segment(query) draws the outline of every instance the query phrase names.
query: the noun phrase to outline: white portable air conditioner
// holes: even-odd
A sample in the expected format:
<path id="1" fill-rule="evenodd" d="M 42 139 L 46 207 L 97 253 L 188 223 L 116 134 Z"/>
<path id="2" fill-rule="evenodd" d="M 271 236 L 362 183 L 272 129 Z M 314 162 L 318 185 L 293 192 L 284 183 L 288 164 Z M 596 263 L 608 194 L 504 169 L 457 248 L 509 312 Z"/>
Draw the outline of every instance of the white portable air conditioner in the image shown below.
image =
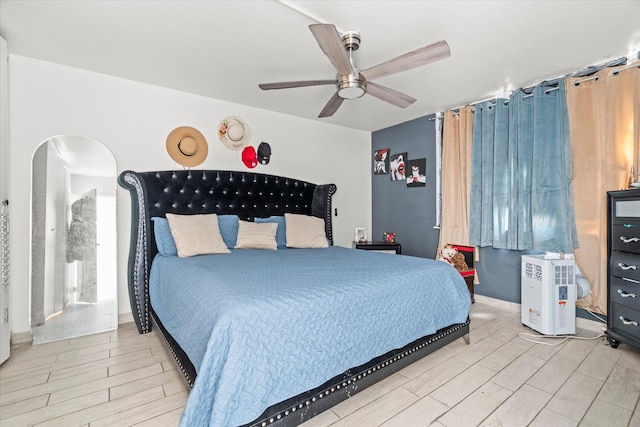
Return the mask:
<path id="1" fill-rule="evenodd" d="M 575 263 L 574 259 L 550 259 L 544 255 L 522 255 L 521 292 L 521 323 L 545 335 L 562 335 L 575 334 L 576 324 L 576 300 Z"/>

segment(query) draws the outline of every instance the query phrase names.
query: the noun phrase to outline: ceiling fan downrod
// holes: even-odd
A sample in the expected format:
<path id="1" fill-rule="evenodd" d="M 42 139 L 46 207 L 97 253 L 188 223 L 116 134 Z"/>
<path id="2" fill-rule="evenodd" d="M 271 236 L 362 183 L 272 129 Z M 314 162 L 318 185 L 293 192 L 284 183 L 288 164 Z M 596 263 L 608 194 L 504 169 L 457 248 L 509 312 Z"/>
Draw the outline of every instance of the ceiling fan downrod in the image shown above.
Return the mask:
<path id="1" fill-rule="evenodd" d="M 338 74 L 337 77 L 336 86 L 338 90 L 338 96 L 344 99 L 354 99 L 362 97 L 366 92 L 367 81 L 361 76 L 353 58 L 352 53 L 359 48 L 361 40 L 359 31 L 353 30 L 348 30 L 341 34 L 341 39 L 345 47 L 349 53 L 349 59 L 355 74 Z"/>

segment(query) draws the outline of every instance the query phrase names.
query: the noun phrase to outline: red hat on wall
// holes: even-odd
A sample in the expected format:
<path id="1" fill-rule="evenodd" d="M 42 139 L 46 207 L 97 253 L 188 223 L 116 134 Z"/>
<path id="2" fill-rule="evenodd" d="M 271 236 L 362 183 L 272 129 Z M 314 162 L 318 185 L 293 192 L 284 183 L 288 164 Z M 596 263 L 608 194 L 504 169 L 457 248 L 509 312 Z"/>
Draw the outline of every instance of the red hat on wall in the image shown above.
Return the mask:
<path id="1" fill-rule="evenodd" d="M 254 147 L 252 146 L 248 146 L 243 149 L 242 154 L 242 160 L 245 165 L 246 166 L 251 169 L 256 167 L 258 163 L 258 161 L 256 151 Z"/>

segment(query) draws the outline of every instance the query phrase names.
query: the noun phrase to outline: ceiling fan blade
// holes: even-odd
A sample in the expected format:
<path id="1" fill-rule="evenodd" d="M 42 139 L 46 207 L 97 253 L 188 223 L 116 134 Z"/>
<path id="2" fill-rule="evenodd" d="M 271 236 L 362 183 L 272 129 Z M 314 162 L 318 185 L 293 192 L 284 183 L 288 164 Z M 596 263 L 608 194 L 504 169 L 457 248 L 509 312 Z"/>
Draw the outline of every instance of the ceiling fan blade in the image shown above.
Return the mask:
<path id="1" fill-rule="evenodd" d="M 400 56 L 372 67 L 360 72 L 368 80 L 372 80 L 425 65 L 432 62 L 446 58 L 450 56 L 450 50 L 447 42 L 443 40 L 432 44 Z"/>
<path id="2" fill-rule="evenodd" d="M 258 85 L 260 89 L 264 90 L 281 89 L 291 88 L 312 86 L 323 85 L 336 84 L 336 80 L 310 80 L 306 81 L 295 81 L 285 82 L 267 83 L 263 83 Z"/>
<path id="3" fill-rule="evenodd" d="M 416 99 L 412 97 L 384 86 L 379 85 L 372 82 L 367 82 L 366 93 L 387 102 L 397 106 L 401 108 L 405 108 L 409 106 L 414 103 Z"/>
<path id="4" fill-rule="evenodd" d="M 330 24 L 312 24 L 309 27 L 319 45 L 322 50 L 332 63 L 339 74 L 344 74 L 349 75 L 354 73 L 349 57 L 338 32 L 334 25 Z"/>
<path id="5" fill-rule="evenodd" d="M 340 97 L 335 93 L 325 106 L 318 116 L 319 118 L 330 117 L 336 112 L 341 105 L 344 99 Z"/>

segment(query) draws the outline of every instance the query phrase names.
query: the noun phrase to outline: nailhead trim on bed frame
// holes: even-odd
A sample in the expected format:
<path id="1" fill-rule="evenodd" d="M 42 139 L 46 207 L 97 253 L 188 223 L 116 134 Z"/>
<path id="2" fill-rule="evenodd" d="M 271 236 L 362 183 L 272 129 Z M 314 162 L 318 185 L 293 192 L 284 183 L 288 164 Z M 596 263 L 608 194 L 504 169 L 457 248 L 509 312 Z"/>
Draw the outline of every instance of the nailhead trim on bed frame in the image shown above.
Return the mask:
<path id="1" fill-rule="evenodd" d="M 133 295 L 135 299 L 135 306 L 138 314 L 140 333 L 145 333 L 150 332 L 149 306 L 148 295 L 148 268 L 146 256 L 136 256 L 133 261 L 134 262 L 133 275 L 133 286 L 129 286 L 133 291 Z M 144 206 L 143 191 L 142 185 L 137 177 L 131 174 L 124 174 L 124 181 L 135 187 L 138 205 L 138 224 L 136 242 L 136 253 L 145 255 L 147 246 L 146 213 Z M 140 280 L 139 274 L 141 261 L 143 264 L 142 270 L 144 273 L 143 285 L 145 289 L 144 298 L 141 298 L 138 291 Z"/>
<path id="2" fill-rule="evenodd" d="M 132 194 L 132 234 L 128 269 L 129 291 L 134 317 L 140 334 L 150 332 L 155 323 L 189 385 L 193 386 L 196 376 L 196 371 L 181 348 L 166 331 L 152 309 L 149 299 L 149 272 L 150 264 L 157 251 L 150 221 L 152 216 L 163 216 L 168 212 L 182 214 L 215 213 L 220 214 L 237 214 L 244 219 L 251 220 L 256 216 L 282 215 L 286 212 L 311 214 L 325 219 L 326 235 L 332 245 L 332 196 L 337 191 L 334 184 L 316 185 L 288 178 L 252 173 L 214 170 L 196 171 L 180 171 L 135 172 L 125 171 L 120 174 L 118 182 Z M 464 324 L 453 325 L 373 360 L 366 364 L 352 369 L 320 386 L 317 390 L 311 390 L 267 409 L 260 417 L 246 426 L 259 427 L 285 427 L 296 426 L 320 412 L 357 393 L 368 386 L 460 337 L 468 338 L 469 320 Z M 201 188 L 206 190 L 211 197 L 203 200 Z M 309 186 L 313 186 L 313 194 L 308 196 Z M 265 204 L 257 207 L 256 199 Z M 214 175 L 216 184 L 212 185 L 211 180 Z M 241 182 L 232 182 L 239 176 Z M 234 191 L 235 195 L 229 195 L 229 190 Z M 270 193 L 265 195 L 263 188 Z"/>
<path id="3" fill-rule="evenodd" d="M 195 378 L 193 378 L 189 372 L 185 367 L 182 362 L 181 358 L 176 353 L 173 346 L 170 342 L 166 335 L 165 330 L 156 323 L 157 329 L 162 337 L 166 345 L 169 349 L 172 355 L 176 361 L 179 367 L 182 372 L 184 378 L 191 389 L 194 385 Z"/>
<path id="4" fill-rule="evenodd" d="M 311 407 L 314 403 L 321 399 L 326 398 L 339 391 L 351 386 L 352 390 L 347 392 L 348 396 L 341 400 L 352 396 L 364 388 L 358 388 L 355 384 L 378 371 L 390 369 L 390 365 L 394 364 L 419 351 L 452 334 L 457 339 L 461 332 L 468 332 L 470 322 L 468 320 L 464 323 L 455 325 L 429 337 L 425 337 L 427 340 L 411 346 L 400 353 L 392 356 L 382 361 L 355 374 L 341 383 L 332 385 L 315 393 L 303 402 L 291 406 L 271 416 L 267 419 L 262 419 L 250 425 L 250 427 L 263 427 L 270 426 L 276 423 L 284 425 L 290 425 L 286 422 L 285 418 L 298 412 L 303 409 Z M 393 370 L 390 374 L 398 370 Z"/>

